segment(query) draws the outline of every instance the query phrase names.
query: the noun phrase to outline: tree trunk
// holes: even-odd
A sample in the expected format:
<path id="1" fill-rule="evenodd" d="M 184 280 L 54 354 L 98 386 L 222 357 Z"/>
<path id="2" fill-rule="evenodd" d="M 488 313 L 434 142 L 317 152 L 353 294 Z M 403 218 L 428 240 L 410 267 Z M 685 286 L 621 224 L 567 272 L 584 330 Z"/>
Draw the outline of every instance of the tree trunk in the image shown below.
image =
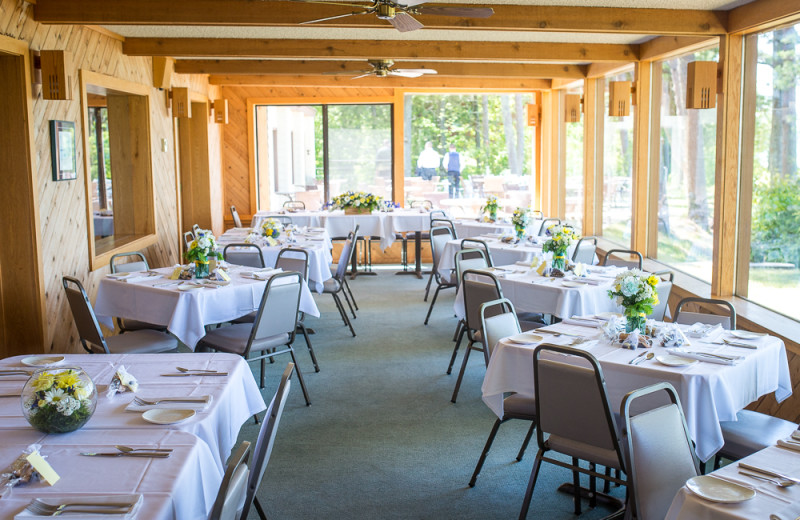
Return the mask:
<path id="1" fill-rule="evenodd" d="M 524 107 L 522 98 L 522 94 L 515 94 L 516 135 L 517 141 L 516 149 L 517 155 L 518 174 L 522 174 L 524 172 L 526 163 L 524 155 L 525 147 L 525 131 L 526 119 L 524 115 Z"/>
<path id="2" fill-rule="evenodd" d="M 509 95 L 504 94 L 500 96 L 501 100 L 501 107 L 504 131 L 506 143 L 509 170 L 513 174 L 518 174 L 519 169 L 516 162 L 517 158 L 515 147 L 515 141 L 514 128 L 511 113 Z"/>
<path id="3" fill-rule="evenodd" d="M 699 114 L 697 110 L 688 110 L 686 139 L 687 151 L 687 185 L 689 193 L 689 210 L 688 215 L 691 221 L 699 225 L 701 229 L 708 230 L 709 228 L 707 197 L 703 156 L 703 133 L 699 121 Z"/>
<path id="4" fill-rule="evenodd" d="M 769 159 L 769 169 L 771 181 L 792 176 L 796 173 L 797 165 L 796 151 L 797 147 L 797 138 L 795 108 L 796 94 L 795 61 L 795 48 L 798 36 L 793 26 L 774 31 L 773 42 L 773 53 L 771 62 L 773 74 L 772 118 L 770 136 Z"/>
<path id="5" fill-rule="evenodd" d="M 484 94 L 482 97 L 482 135 L 483 139 L 482 154 L 484 159 L 483 164 L 483 168 L 480 170 L 485 174 L 489 174 L 491 161 L 489 143 L 489 114 L 488 95 Z"/>

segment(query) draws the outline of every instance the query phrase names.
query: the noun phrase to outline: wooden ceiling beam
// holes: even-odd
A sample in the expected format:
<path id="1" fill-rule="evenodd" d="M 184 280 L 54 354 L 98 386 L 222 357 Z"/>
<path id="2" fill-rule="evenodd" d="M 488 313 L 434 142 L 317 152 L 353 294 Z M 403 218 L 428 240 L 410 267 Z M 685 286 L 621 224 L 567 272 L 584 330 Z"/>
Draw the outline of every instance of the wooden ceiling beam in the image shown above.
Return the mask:
<path id="1" fill-rule="evenodd" d="M 51 24 L 187 25 L 272 26 L 295 26 L 299 23 L 346 13 L 354 9 L 347 6 L 296 3 L 281 1 L 226 0 L 223 5 L 217 0 L 39 0 L 34 9 L 34 18 L 39 22 Z M 721 34 L 726 32 L 727 11 L 560 6 L 512 5 L 484 4 L 496 10 L 493 16 L 483 19 L 425 15 L 415 15 L 427 28 L 434 29 L 531 30 L 540 31 L 624 33 L 635 34 L 675 34 L 698 35 Z M 332 27 L 391 28 L 388 23 L 371 16 L 355 16 L 320 22 L 316 26 Z M 472 3 L 465 7 L 478 7 Z"/>
<path id="2" fill-rule="evenodd" d="M 757 0 L 731 10 L 729 16 L 730 24 L 728 33 L 749 33 L 769 29 L 777 24 L 781 25 L 789 23 L 795 23 L 800 20 L 800 3 L 796 0 Z"/>
<path id="3" fill-rule="evenodd" d="M 123 45 L 123 53 L 132 56 L 216 57 L 286 58 L 311 59 L 337 58 L 342 59 L 447 60 L 511 62 L 568 62 L 577 63 L 615 61 L 636 61 L 638 56 L 639 45 L 508 42 L 418 41 L 412 40 L 334 40 L 280 39 L 263 40 L 228 38 L 127 38 Z"/>
<path id="4" fill-rule="evenodd" d="M 322 86 L 352 88 L 378 87 L 389 88 L 402 88 L 411 90 L 418 88 L 468 89 L 498 91 L 517 91 L 546 90 L 550 89 L 552 84 L 551 80 L 541 79 L 511 78 L 440 78 L 436 76 L 427 76 L 416 78 L 384 77 L 386 78 L 370 77 L 355 79 L 345 76 L 257 75 L 252 76 L 244 75 L 209 75 L 209 83 L 213 85 L 234 86 L 267 86 L 312 87 Z"/>
<path id="5" fill-rule="evenodd" d="M 175 72 L 187 74 L 242 75 L 320 75 L 331 73 L 338 73 L 356 75 L 360 72 L 371 69 L 366 61 L 312 61 L 302 60 L 298 61 L 280 60 L 177 60 L 175 66 Z M 549 79 L 553 78 L 580 79 L 585 78 L 585 66 L 573 65 L 499 63 L 449 62 L 431 62 L 401 61 L 394 64 L 394 68 L 431 69 L 438 71 L 438 77 L 511 77 Z"/>
<path id="6" fill-rule="evenodd" d="M 640 60 L 663 60 L 678 55 L 696 51 L 714 45 L 718 45 L 719 41 L 719 37 L 685 37 L 675 36 L 671 37 L 663 36 L 640 44 Z"/>

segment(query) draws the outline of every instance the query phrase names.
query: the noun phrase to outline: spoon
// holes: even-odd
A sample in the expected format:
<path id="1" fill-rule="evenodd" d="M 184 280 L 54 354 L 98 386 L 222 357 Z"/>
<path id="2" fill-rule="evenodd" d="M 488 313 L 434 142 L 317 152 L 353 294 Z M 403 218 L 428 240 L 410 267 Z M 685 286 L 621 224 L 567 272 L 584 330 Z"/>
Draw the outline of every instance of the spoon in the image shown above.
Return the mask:
<path id="1" fill-rule="evenodd" d="M 121 453 L 128 453 L 140 451 L 155 452 L 172 452 L 172 449 L 164 448 L 134 448 L 126 446 L 120 445 L 115 446 Z"/>
<path id="2" fill-rule="evenodd" d="M 775 479 L 749 472 L 740 470 L 739 473 L 745 476 L 759 480 L 765 481 L 773 484 L 779 487 L 783 488 L 792 486 L 795 484 L 793 481 L 785 480 L 781 480 Z"/>
<path id="3" fill-rule="evenodd" d="M 652 359 L 656 355 L 652 352 L 648 352 L 644 357 L 639 357 L 637 362 L 632 364 L 638 365 L 642 363 L 643 361 Z"/>
<path id="4" fill-rule="evenodd" d="M 217 371 L 216 370 L 196 369 L 189 369 L 182 367 L 176 367 L 177 370 L 184 373 L 191 372 L 200 372 L 217 373 Z"/>

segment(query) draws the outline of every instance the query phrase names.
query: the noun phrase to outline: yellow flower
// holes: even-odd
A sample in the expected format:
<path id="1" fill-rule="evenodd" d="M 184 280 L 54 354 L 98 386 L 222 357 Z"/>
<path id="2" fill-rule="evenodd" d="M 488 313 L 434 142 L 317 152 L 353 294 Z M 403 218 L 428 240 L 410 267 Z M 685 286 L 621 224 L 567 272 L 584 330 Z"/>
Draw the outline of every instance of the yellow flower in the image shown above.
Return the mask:
<path id="1" fill-rule="evenodd" d="M 48 372 L 42 372 L 39 376 L 34 382 L 34 391 L 43 391 L 47 390 L 51 388 L 55 382 L 55 376 Z"/>
<path id="2" fill-rule="evenodd" d="M 654 276 L 656 275 L 652 275 L 648 277 L 647 282 L 650 285 L 654 287 L 658 284 L 658 277 Z"/>
<path id="3" fill-rule="evenodd" d="M 56 381 L 58 388 L 68 388 L 74 386 L 82 380 L 78 376 L 73 370 L 69 370 L 56 375 Z"/>
<path id="4" fill-rule="evenodd" d="M 654 293 L 653 296 L 653 305 L 657 305 L 659 302 L 658 294 L 656 293 Z"/>

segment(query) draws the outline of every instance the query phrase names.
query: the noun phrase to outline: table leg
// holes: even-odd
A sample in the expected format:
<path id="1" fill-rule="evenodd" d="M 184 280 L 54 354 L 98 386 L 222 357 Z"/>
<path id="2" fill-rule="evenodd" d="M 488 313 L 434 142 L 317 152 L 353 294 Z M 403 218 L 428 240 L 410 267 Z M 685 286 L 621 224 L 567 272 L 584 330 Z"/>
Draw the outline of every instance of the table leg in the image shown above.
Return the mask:
<path id="1" fill-rule="evenodd" d="M 615 509 L 614 513 L 607 516 L 602 520 L 613 518 L 622 518 L 625 510 L 625 503 L 619 499 L 598 491 L 593 492 L 586 488 L 582 487 L 579 488 L 581 499 L 596 500 L 596 503 L 609 508 Z M 564 483 L 558 487 L 558 491 L 573 496 L 575 487 L 573 483 Z"/>
<path id="2" fill-rule="evenodd" d="M 416 277 L 420 279 L 422 278 L 421 255 L 421 231 L 414 231 L 415 253 L 415 267 L 414 271 L 400 271 L 394 274 L 400 275 L 404 275 L 411 274 L 416 275 Z"/>

